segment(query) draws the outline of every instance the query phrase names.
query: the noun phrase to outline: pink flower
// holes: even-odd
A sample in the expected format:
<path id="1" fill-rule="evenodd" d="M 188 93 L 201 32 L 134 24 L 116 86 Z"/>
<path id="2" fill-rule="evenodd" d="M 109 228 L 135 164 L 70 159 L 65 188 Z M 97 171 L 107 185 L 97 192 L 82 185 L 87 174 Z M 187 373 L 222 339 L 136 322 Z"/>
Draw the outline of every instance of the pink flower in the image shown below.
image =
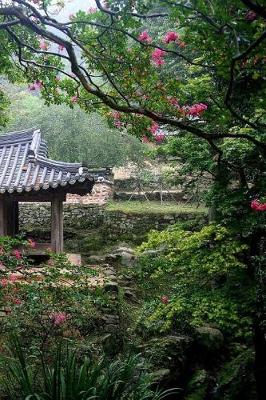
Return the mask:
<path id="1" fill-rule="evenodd" d="M 163 58 L 166 54 L 166 52 L 165 51 L 158 48 L 157 48 L 152 52 L 151 56 L 152 62 L 155 66 L 163 66 L 161 65 L 165 64 L 165 60 Z"/>
<path id="2" fill-rule="evenodd" d="M 72 12 L 70 15 L 69 13 L 69 19 L 72 20 L 73 20 L 75 16 Z"/>
<path id="3" fill-rule="evenodd" d="M 30 239 L 28 239 L 28 244 L 30 248 L 35 248 L 36 246 L 36 242 L 34 240 Z"/>
<path id="4" fill-rule="evenodd" d="M 159 128 L 159 125 L 154 121 L 153 120 L 152 125 L 147 129 L 154 135 L 155 135 Z"/>
<path id="5" fill-rule="evenodd" d="M 1 261 L 0 263 L 0 270 L 5 271 L 6 267 L 5 266 Z"/>
<path id="6" fill-rule="evenodd" d="M 14 274 L 10 274 L 8 278 L 9 281 L 12 282 L 16 282 L 19 278 L 19 276 L 18 275 L 13 273 Z"/>
<path id="7" fill-rule="evenodd" d="M 39 80 L 34 81 L 36 82 L 31 83 L 28 85 L 28 89 L 31 91 L 41 89 L 43 88 L 43 83 Z"/>
<path id="8" fill-rule="evenodd" d="M 76 104 L 78 100 L 78 96 L 76 95 L 71 97 L 71 101 L 74 105 L 75 102 Z"/>
<path id="9" fill-rule="evenodd" d="M 182 41 L 179 41 L 178 44 L 180 48 L 185 48 L 186 47 L 186 43 Z"/>
<path id="10" fill-rule="evenodd" d="M 4 278 L 5 279 L 1 279 L 0 282 L 1 287 L 3 287 L 3 288 L 7 286 L 8 284 L 8 280 Z"/>
<path id="11" fill-rule="evenodd" d="M 163 295 L 163 297 L 162 295 L 160 299 L 163 304 L 168 304 L 169 302 L 169 297 L 165 295 Z"/>
<path id="12" fill-rule="evenodd" d="M 152 52 L 151 58 L 152 57 L 153 60 L 160 58 L 166 55 L 166 52 L 164 50 L 157 48 Z"/>
<path id="13" fill-rule="evenodd" d="M 163 41 L 165 44 L 169 44 L 171 42 L 175 42 L 180 39 L 178 38 L 180 37 L 179 34 L 174 31 L 171 31 L 167 32 L 163 39 Z"/>
<path id="14" fill-rule="evenodd" d="M 207 111 L 208 106 L 206 104 L 202 103 L 198 103 L 191 106 L 187 106 L 186 109 L 186 114 L 190 116 L 197 117 L 199 117 L 206 109 Z"/>
<path id="15" fill-rule="evenodd" d="M 60 44 L 58 46 L 58 51 L 60 52 L 64 51 L 65 47 L 64 45 Z"/>
<path id="16" fill-rule="evenodd" d="M 62 325 L 69 317 L 69 315 L 64 312 L 54 312 L 49 315 L 51 316 L 49 316 L 53 324 L 53 325 L 58 326 Z"/>
<path id="17" fill-rule="evenodd" d="M 14 298 L 12 302 L 17 305 L 20 305 L 22 302 L 20 299 L 16 298 Z"/>
<path id="18" fill-rule="evenodd" d="M 121 128 L 123 125 L 123 124 L 120 120 L 116 120 L 115 119 L 114 124 L 117 128 Z"/>
<path id="19" fill-rule="evenodd" d="M 168 98 L 167 96 L 167 99 L 169 103 L 170 104 L 175 107 L 180 108 L 180 106 L 178 100 L 174 97 L 169 96 Z"/>
<path id="20" fill-rule="evenodd" d="M 251 204 L 251 208 L 256 211 L 266 211 L 266 203 L 262 203 L 257 199 L 253 199 L 255 200 L 252 200 Z"/>
<path id="21" fill-rule="evenodd" d="M 30 91 L 34 91 L 36 88 L 34 83 L 30 83 L 28 86 L 28 88 Z"/>
<path id="22" fill-rule="evenodd" d="M 116 111 L 112 111 L 111 114 L 111 116 L 115 119 L 120 119 L 121 115 L 120 112 Z"/>
<path id="23" fill-rule="evenodd" d="M 256 12 L 255 12 L 251 10 L 247 12 L 245 18 L 246 20 L 250 22 L 254 21 L 257 17 L 257 16 Z"/>
<path id="24" fill-rule="evenodd" d="M 162 132 L 158 133 L 155 135 L 155 141 L 158 142 L 162 142 L 165 138 L 165 134 Z"/>
<path id="25" fill-rule="evenodd" d="M 55 78 L 56 81 L 60 81 L 61 79 L 61 78 L 58 74 Z"/>
<path id="26" fill-rule="evenodd" d="M 49 43 L 47 42 L 43 39 L 42 39 L 39 44 L 40 49 L 45 50 L 43 51 L 47 51 L 49 48 Z"/>
<path id="27" fill-rule="evenodd" d="M 142 141 L 144 143 L 149 143 L 150 142 L 148 137 L 147 136 L 143 136 Z"/>
<path id="28" fill-rule="evenodd" d="M 42 81 L 38 80 L 36 80 L 34 84 L 36 89 L 42 89 L 43 88 L 43 84 Z"/>
<path id="29" fill-rule="evenodd" d="M 143 42 L 150 43 L 152 42 L 152 38 L 151 37 L 148 33 L 147 31 L 143 31 L 143 32 L 139 34 L 138 39 L 139 40 Z"/>
<path id="30" fill-rule="evenodd" d="M 88 12 L 90 14 L 97 12 L 97 8 L 93 7 L 89 7 Z"/>
<path id="31" fill-rule="evenodd" d="M 21 252 L 17 249 L 16 249 L 14 250 L 13 250 L 12 254 L 17 258 L 15 259 L 19 259 L 18 260 L 22 258 Z"/>

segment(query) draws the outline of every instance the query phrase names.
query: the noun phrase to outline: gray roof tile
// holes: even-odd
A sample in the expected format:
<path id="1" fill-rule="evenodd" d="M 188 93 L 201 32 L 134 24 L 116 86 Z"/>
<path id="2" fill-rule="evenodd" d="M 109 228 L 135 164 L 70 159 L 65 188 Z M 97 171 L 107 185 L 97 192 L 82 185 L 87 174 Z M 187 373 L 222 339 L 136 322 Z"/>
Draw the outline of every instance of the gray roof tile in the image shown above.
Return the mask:
<path id="1" fill-rule="evenodd" d="M 44 190 L 51 188 L 64 187 L 68 185 L 85 182 L 87 179 L 90 183 L 105 180 L 105 174 L 106 170 L 90 170 L 79 163 L 68 163 L 49 159 L 47 145 L 39 130 L 30 129 L 18 132 L 13 132 L 0 136 L 0 193 L 26 192 Z"/>

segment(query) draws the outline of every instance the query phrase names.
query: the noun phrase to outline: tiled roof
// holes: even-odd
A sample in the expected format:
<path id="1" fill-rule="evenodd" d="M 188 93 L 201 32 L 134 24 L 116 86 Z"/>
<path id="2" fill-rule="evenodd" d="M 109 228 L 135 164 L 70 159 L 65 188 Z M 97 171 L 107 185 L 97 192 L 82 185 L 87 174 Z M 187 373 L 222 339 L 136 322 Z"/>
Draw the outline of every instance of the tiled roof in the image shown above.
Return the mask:
<path id="1" fill-rule="evenodd" d="M 66 163 L 49 159 L 47 145 L 39 130 L 30 129 L 18 132 L 14 132 L 3 135 L 0 135 L 0 193 L 26 192 L 44 190 L 51 188 L 64 187 L 89 180 L 90 183 L 105 180 L 103 170 L 96 171 L 94 170 L 89 170 L 80 163 Z"/>

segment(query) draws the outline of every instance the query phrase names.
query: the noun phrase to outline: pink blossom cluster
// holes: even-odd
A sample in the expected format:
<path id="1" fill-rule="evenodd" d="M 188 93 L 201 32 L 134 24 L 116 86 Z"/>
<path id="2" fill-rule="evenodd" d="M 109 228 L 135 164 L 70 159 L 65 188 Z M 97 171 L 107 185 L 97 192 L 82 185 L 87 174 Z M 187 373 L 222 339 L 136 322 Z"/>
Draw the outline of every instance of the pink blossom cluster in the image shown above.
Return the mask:
<path id="1" fill-rule="evenodd" d="M 181 114 L 189 116 L 198 117 L 205 111 L 209 108 L 208 107 L 206 104 L 202 103 L 197 103 L 193 105 L 190 106 L 186 105 L 182 107 L 180 105 L 178 99 L 174 98 L 176 97 L 169 96 L 168 95 L 167 100 L 173 107 L 176 107 Z"/>
<path id="2" fill-rule="evenodd" d="M 88 12 L 90 14 L 97 12 L 97 8 L 93 7 L 89 7 Z"/>
<path id="3" fill-rule="evenodd" d="M 47 51 L 49 48 L 49 43 L 43 39 L 41 41 L 40 39 L 39 45 L 40 49 L 45 50 L 43 51 Z"/>
<path id="4" fill-rule="evenodd" d="M 163 57 L 166 55 L 166 52 L 163 50 L 159 48 L 157 48 L 152 52 L 151 57 L 151 59 L 153 64 L 158 67 L 164 65 L 165 63 L 165 61 Z"/>
<path id="5" fill-rule="evenodd" d="M 167 99 L 169 103 L 170 104 L 175 107 L 180 108 L 179 102 L 178 99 L 174 98 L 176 97 L 168 96 Z"/>
<path id="6" fill-rule="evenodd" d="M 22 254 L 21 253 L 18 249 L 14 249 L 12 252 L 12 255 L 15 256 L 16 259 L 19 260 L 22 258 Z"/>
<path id="7" fill-rule="evenodd" d="M 198 103 L 191 106 L 187 106 L 186 109 L 186 114 L 190 116 L 198 117 L 199 116 L 206 110 L 207 110 L 208 106 L 206 104 L 202 103 Z"/>
<path id="8" fill-rule="evenodd" d="M 13 273 L 9 274 L 6 279 L 4 278 L 0 279 L 0 286 L 3 288 L 8 287 L 6 286 L 10 283 L 14 283 L 18 281 L 18 280 L 22 277 L 17 274 Z"/>
<path id="9" fill-rule="evenodd" d="M 162 295 L 160 299 L 163 304 L 168 304 L 169 302 L 169 297 L 167 295 L 163 295 L 163 297 Z"/>
<path id="10" fill-rule="evenodd" d="M 118 128 L 124 127 L 123 126 L 123 122 L 121 120 L 121 116 L 120 112 L 116 111 L 112 111 L 114 112 L 111 112 L 111 115 L 114 120 L 114 126 Z"/>
<path id="11" fill-rule="evenodd" d="M 65 48 L 65 46 L 61 44 L 59 44 L 58 47 L 58 52 L 63 52 Z"/>
<path id="12" fill-rule="evenodd" d="M 154 138 L 156 142 L 161 142 L 165 139 L 165 135 L 160 129 L 158 123 L 157 123 L 154 121 L 153 121 L 151 126 L 147 129 L 150 131 Z"/>
<path id="13" fill-rule="evenodd" d="M 28 87 L 28 88 L 30 91 L 39 90 L 43 88 L 43 85 L 42 81 L 38 80 L 37 80 L 34 82 L 29 84 Z"/>
<path id="14" fill-rule="evenodd" d="M 29 238 L 28 241 L 28 246 L 31 248 L 35 248 L 36 246 L 36 242 L 32 239 Z"/>
<path id="15" fill-rule="evenodd" d="M 170 31 L 166 33 L 163 39 L 163 41 L 165 44 L 169 44 L 171 42 L 177 42 L 179 40 L 180 36 L 179 34 L 174 31 Z"/>
<path id="16" fill-rule="evenodd" d="M 63 312 L 52 312 L 49 316 L 54 326 L 59 326 L 63 324 L 69 317 L 69 315 L 67 313 Z"/>
<path id="17" fill-rule="evenodd" d="M 163 39 L 163 42 L 166 44 L 170 44 L 168 43 L 174 42 L 178 44 L 179 46 L 179 47 L 183 48 L 187 45 L 182 41 L 180 40 L 180 36 L 177 32 L 173 31 L 170 31 L 166 33 Z"/>
<path id="18" fill-rule="evenodd" d="M 257 199 L 253 199 L 255 200 L 252 200 L 251 204 L 251 208 L 256 211 L 266 211 L 266 203 L 262 203 Z"/>
<path id="19" fill-rule="evenodd" d="M 152 42 L 152 38 L 148 33 L 147 31 L 143 31 L 138 37 L 138 41 L 139 40 L 143 42 L 150 43 Z"/>
<path id="20" fill-rule="evenodd" d="M 251 10 L 247 12 L 245 18 L 246 20 L 250 22 L 254 21 L 257 17 L 257 16 L 256 12 L 255 12 Z"/>
<path id="21" fill-rule="evenodd" d="M 72 104 L 73 103 L 74 104 L 78 102 L 78 97 L 79 96 L 75 95 L 73 96 L 72 96 L 70 100 Z"/>

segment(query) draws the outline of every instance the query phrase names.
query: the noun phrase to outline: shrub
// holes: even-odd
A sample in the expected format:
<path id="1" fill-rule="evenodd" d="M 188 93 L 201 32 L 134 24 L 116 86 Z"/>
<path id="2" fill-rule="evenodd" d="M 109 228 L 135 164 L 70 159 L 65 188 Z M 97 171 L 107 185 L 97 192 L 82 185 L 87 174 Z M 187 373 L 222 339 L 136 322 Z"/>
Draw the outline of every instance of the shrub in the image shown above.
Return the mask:
<path id="1" fill-rule="evenodd" d="M 109 361 L 103 358 L 99 361 L 94 361 L 92 358 L 86 357 L 79 358 L 76 352 L 69 349 L 67 345 L 64 349 L 64 343 L 60 344 L 52 363 L 48 364 L 45 358 L 45 354 L 41 353 L 38 360 L 27 359 L 17 338 L 13 338 L 11 343 L 12 347 L 12 351 L 10 351 L 10 357 L 5 359 L 4 365 L 5 369 L 3 383 L 5 392 L 11 400 L 15 399 L 40 400 L 120 400 L 128 399 L 129 400 L 160 400 L 167 397 L 174 391 L 170 390 L 163 392 L 152 389 L 152 379 L 145 369 L 141 361 L 139 356 L 131 356 L 123 360 Z"/>

